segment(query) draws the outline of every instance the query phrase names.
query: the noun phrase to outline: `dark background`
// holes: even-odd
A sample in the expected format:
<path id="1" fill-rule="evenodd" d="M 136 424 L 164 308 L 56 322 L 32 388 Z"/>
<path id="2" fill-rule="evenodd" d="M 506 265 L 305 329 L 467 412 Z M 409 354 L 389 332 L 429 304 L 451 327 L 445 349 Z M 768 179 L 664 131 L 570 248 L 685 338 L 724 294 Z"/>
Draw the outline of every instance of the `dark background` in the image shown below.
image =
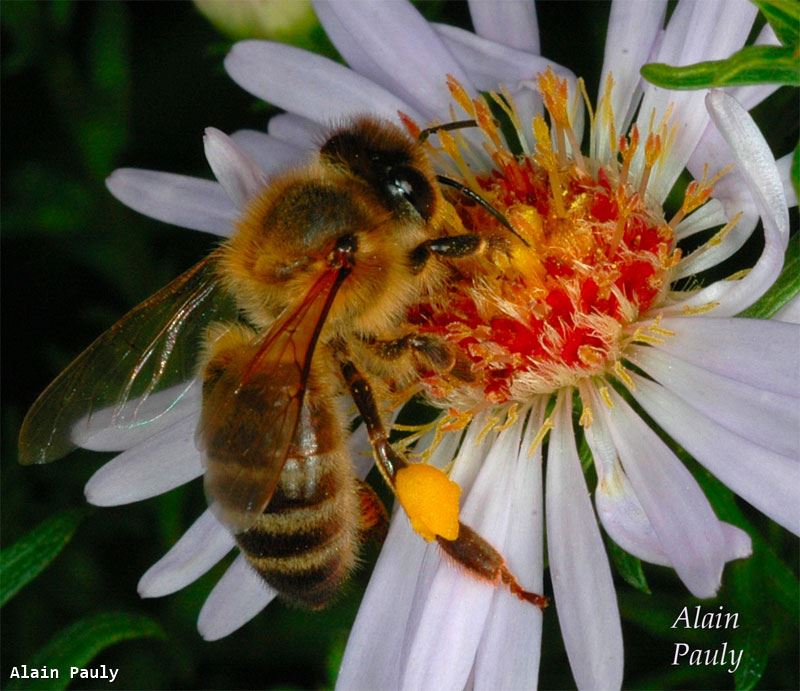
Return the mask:
<path id="1" fill-rule="evenodd" d="M 7 547 L 40 522 L 64 509 L 83 505 L 83 484 L 111 456 L 79 451 L 53 466 L 21 467 L 16 464 L 16 439 L 21 418 L 35 397 L 70 360 L 126 311 L 207 253 L 214 243 L 210 236 L 167 226 L 138 215 L 114 200 L 104 187 L 104 179 L 115 167 L 132 166 L 210 177 L 202 151 L 202 131 L 209 124 L 228 132 L 244 127 L 263 128 L 271 111 L 235 85 L 223 72 L 222 59 L 230 44 L 188 3 L 6 2 L 2 8 L 2 286 L 3 290 L 2 389 L 2 546 Z M 93 663 L 121 668 L 115 688 L 329 688 L 375 556 L 373 549 L 344 597 L 325 613 L 305 614 L 275 603 L 245 627 L 219 642 L 205 643 L 196 632 L 194 621 L 207 594 L 227 565 L 227 561 L 182 592 L 158 600 L 139 600 L 135 586 L 142 572 L 160 558 L 205 507 L 199 482 L 157 498 L 129 506 L 92 510 L 69 545 L 45 573 L 19 593 L 2 611 L 2 682 L 5 686 L 11 666 L 24 663 L 63 627 L 87 615 L 110 610 L 147 614 L 163 626 L 169 639 L 124 642 L 101 653 Z M 653 595 L 640 594 L 618 579 L 626 650 L 626 687 L 733 688 L 733 677 L 718 669 L 670 668 L 674 640 L 684 639 L 653 621 L 673 622 L 683 606 L 696 604 L 670 570 L 645 566 Z M 540 3 L 539 9 L 543 53 L 587 78 L 589 94 L 596 94 L 608 9 L 604 3 Z M 797 614 L 769 604 L 774 627 L 764 634 L 771 656 L 760 688 L 798 688 Z M 545 616 L 540 687 L 567 688 L 574 686 L 553 610 Z M 785 109 L 795 97 L 781 91 L 758 115 L 778 154 L 787 153 L 798 131 L 774 123 L 797 122 Z M 797 566 L 797 540 L 742 505 L 756 527 L 786 563 Z M 423 3 L 424 13 L 469 28 L 468 14 L 462 2 Z M 700 645 L 714 649 L 727 640 L 725 632 L 709 632 Z M 720 597 L 703 607 L 731 609 L 727 584 Z"/>

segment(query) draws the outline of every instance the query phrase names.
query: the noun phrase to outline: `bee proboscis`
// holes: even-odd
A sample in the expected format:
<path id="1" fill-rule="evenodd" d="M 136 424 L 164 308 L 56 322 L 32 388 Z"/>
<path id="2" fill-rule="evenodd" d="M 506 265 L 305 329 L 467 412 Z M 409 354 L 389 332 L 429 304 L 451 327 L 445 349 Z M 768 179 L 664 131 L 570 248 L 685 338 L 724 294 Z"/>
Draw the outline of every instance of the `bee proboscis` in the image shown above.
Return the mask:
<path id="1" fill-rule="evenodd" d="M 23 463 L 49 462 L 64 455 L 96 431 L 98 417 L 119 429 L 146 433 L 191 408 L 193 381 L 202 381 L 201 416 L 196 438 L 204 459 L 206 495 L 217 518 L 230 529 L 252 567 L 286 599 L 311 609 L 326 606 L 354 565 L 360 538 L 361 491 L 345 444 L 347 425 L 339 400 L 348 392 L 366 426 L 379 470 L 393 489 L 396 472 L 409 464 L 389 443 L 374 392 L 412 382 L 420 367 L 453 368 L 456 364 L 445 344 L 415 334 L 405 321 L 407 308 L 442 284 L 455 261 L 479 253 L 486 241 L 477 235 L 449 227 L 439 182 L 421 144 L 390 123 L 363 117 L 331 133 L 312 162 L 273 178 L 246 208 L 232 237 L 220 248 L 128 314 L 83 352 L 39 397 L 25 419 L 20 436 L 20 458 Z M 542 607 L 547 600 L 522 588 L 497 551 L 467 526 L 460 524 L 458 538 L 436 538 L 443 550 L 476 577 L 507 586 L 520 598 Z"/>

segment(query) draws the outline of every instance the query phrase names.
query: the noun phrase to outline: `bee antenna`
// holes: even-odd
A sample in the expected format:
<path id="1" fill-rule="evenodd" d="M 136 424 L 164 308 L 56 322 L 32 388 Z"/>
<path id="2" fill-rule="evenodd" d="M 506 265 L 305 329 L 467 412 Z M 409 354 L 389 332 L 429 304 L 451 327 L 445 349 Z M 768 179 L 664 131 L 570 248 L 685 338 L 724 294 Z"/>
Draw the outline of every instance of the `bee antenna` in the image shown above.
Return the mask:
<path id="1" fill-rule="evenodd" d="M 474 127 L 478 126 L 476 120 L 472 119 L 462 120 L 437 125 L 421 130 L 418 137 L 418 142 L 423 143 L 432 135 L 440 131 L 446 131 Z"/>
<path id="2" fill-rule="evenodd" d="M 462 183 L 443 175 L 436 175 L 436 178 L 439 183 L 453 188 L 457 190 L 466 197 L 479 204 L 491 214 L 495 219 L 524 244 L 530 248 L 530 243 L 517 232 L 511 225 L 504 215 L 493 206 L 489 202 Z"/>

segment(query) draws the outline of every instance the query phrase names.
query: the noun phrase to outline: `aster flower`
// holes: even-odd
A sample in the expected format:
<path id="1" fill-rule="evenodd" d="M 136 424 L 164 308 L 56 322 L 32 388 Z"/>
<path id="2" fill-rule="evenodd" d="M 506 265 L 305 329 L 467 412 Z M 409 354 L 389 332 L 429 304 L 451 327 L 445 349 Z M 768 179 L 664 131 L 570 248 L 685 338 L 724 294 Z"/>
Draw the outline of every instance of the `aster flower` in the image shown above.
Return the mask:
<path id="1" fill-rule="evenodd" d="M 668 92 L 642 84 L 637 69 L 646 61 L 685 63 L 724 57 L 744 44 L 757 10 L 743 2 L 680 3 L 664 28 L 665 3 L 616 2 L 612 8 L 599 97 L 588 119 L 590 150 L 580 153 L 584 122 L 578 81 L 567 71 L 540 56 L 534 7 L 525 3 L 470 3 L 477 34 L 425 22 L 409 3 L 316 3 L 317 15 L 350 68 L 286 45 L 253 41 L 238 43 L 225 61 L 230 76 L 247 90 L 287 111 L 269 122 L 268 133 L 207 131 L 204 146 L 218 183 L 151 171 L 117 170 L 107 181 L 112 194 L 136 210 L 169 223 L 226 236 L 270 174 L 306 158 L 329 125 L 363 112 L 420 126 L 474 116 L 481 128 L 439 136 L 433 160 L 503 211 L 533 249 L 516 249 L 481 271 L 486 280 L 454 283 L 439 299 L 415 306 L 410 317 L 420 329 L 446 339 L 472 363 L 477 378 L 469 388 L 433 372 L 423 383 L 428 399 L 445 411 L 434 425 L 418 431 L 414 452 L 443 469 L 463 488 L 462 518 L 496 546 L 529 591 L 543 588 L 543 523 L 547 523 L 548 556 L 556 610 L 575 680 L 580 688 L 619 688 L 623 670 L 622 637 L 611 573 L 578 454 L 574 421 L 577 411 L 598 478 L 594 504 L 604 531 L 630 554 L 671 567 L 698 598 L 715 594 L 725 562 L 750 554 L 750 539 L 741 530 L 718 520 L 694 478 L 641 415 L 640 410 L 740 496 L 790 531 L 798 533 L 797 347 L 800 335 L 794 323 L 733 318 L 765 292 L 779 273 L 788 237 L 788 158 L 777 163 L 746 111 L 769 95 L 768 87 L 745 87 L 728 93 Z M 396 516 L 351 633 L 338 681 L 341 688 L 522 688 L 536 684 L 543 615 L 510 595 L 463 576 Z M 89 448 L 124 451 L 89 480 L 86 498 L 98 505 L 124 504 L 166 491 L 203 474 L 193 437 L 200 409 L 196 387 L 189 386 L 181 401 L 153 427 L 122 432 L 97 415 L 80 441 Z M 139 583 L 143 597 L 175 592 L 205 573 L 235 546 L 230 534 L 207 511 Z M 227 635 L 261 611 L 275 596 L 238 556 L 207 598 L 197 626 L 209 641 Z M 697 289 L 689 278 L 733 255 L 761 220 L 765 249 L 750 273 Z M 694 177 L 677 212 L 667 218 L 663 203 L 685 168 Z M 489 92 L 515 131 L 510 143 L 498 130 L 478 92 Z M 719 226 L 723 229 L 685 258 L 676 247 L 679 240 Z M 453 202 L 464 226 L 493 224 L 477 208 Z M 758 40 L 775 41 L 768 28 Z"/>

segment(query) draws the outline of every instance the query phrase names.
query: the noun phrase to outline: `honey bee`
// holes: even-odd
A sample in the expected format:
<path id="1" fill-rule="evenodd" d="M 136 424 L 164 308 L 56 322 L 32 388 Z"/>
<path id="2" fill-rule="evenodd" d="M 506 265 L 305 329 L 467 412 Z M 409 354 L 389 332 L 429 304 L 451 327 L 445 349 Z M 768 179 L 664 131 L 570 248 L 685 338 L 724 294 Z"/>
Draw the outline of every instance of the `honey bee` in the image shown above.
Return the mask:
<path id="1" fill-rule="evenodd" d="M 313 610 L 329 603 L 354 566 L 361 539 L 362 513 L 375 503 L 366 487 L 357 480 L 346 446 L 347 422 L 339 400 L 348 392 L 366 426 L 377 465 L 390 487 L 407 460 L 390 445 L 377 400 L 382 390 L 411 383 L 420 364 L 469 376 L 443 343 L 414 333 L 405 322 L 407 308 L 446 281 L 452 263 L 481 252 L 486 239 L 450 227 L 440 184 L 456 184 L 435 174 L 422 143 L 391 124 L 363 116 L 332 132 L 309 164 L 273 178 L 249 205 L 231 238 L 213 253 L 128 314 L 92 344 L 41 395 L 25 418 L 20 437 L 21 463 L 48 463 L 72 450 L 96 417 L 110 417 L 111 424 L 122 429 L 157 429 L 166 412 L 192 398 L 196 379 L 201 380 L 201 412 L 196 441 L 204 458 L 206 495 L 214 514 L 230 530 L 252 567 L 286 600 Z M 478 578 L 506 585 L 522 599 L 543 607 L 545 598 L 523 590 L 495 548 L 461 523 L 456 539 L 437 538 L 442 550 Z"/>

